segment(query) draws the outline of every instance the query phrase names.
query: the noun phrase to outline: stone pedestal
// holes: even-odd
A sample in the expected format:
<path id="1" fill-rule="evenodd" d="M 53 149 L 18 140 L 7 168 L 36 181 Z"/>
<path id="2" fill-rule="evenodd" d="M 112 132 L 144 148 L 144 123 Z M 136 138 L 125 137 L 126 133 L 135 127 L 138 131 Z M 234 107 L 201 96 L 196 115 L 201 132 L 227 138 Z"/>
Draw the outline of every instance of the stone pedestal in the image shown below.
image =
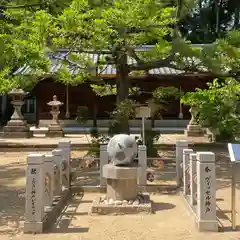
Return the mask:
<path id="1" fill-rule="evenodd" d="M 50 125 L 48 129 L 48 132 L 46 133 L 46 137 L 53 138 L 58 137 L 60 138 L 64 136 L 64 134 L 62 128 L 59 126 L 54 126 Z"/>
<path id="2" fill-rule="evenodd" d="M 203 130 L 196 120 L 196 112 L 194 107 L 192 107 L 189 111 L 191 114 L 191 119 L 187 127 L 187 130 L 185 130 L 185 135 L 189 137 L 197 137 L 204 136 L 205 132 L 205 130 Z"/>
<path id="3" fill-rule="evenodd" d="M 111 164 L 105 164 L 102 169 L 102 173 L 103 177 L 107 179 L 107 192 L 106 196 L 99 198 L 92 203 L 89 214 L 106 215 L 113 215 L 134 214 L 143 213 L 148 214 L 152 214 L 152 204 L 148 193 L 143 193 L 139 194 L 138 191 L 137 181 L 138 177 L 138 168 L 129 166 L 115 166 Z"/>
<path id="4" fill-rule="evenodd" d="M 185 135 L 189 137 L 199 137 L 204 136 L 205 132 L 201 127 L 200 125 L 196 124 L 194 125 L 190 124 L 187 126 L 187 130 L 185 130 Z"/>
<path id="5" fill-rule="evenodd" d="M 52 110 L 50 112 L 52 116 L 52 120 L 51 123 L 48 128 L 48 132 L 46 133 L 46 137 L 62 137 L 64 136 L 62 127 L 61 126 L 59 122 L 59 121 L 58 117 L 60 113 L 59 108 L 63 103 L 57 100 L 57 96 L 55 94 L 53 97 L 53 100 L 48 103 L 47 104 L 52 107 Z"/>
<path id="6" fill-rule="evenodd" d="M 13 97 L 13 101 L 12 99 L 11 103 L 13 106 L 14 110 L 13 115 L 12 115 L 10 120 L 4 128 L 3 131 L 3 137 L 8 138 L 25 138 L 32 137 L 33 135 L 28 126 L 26 121 L 25 121 L 23 116 L 21 112 L 21 109 L 24 104 L 24 103 L 23 99 L 26 94 L 23 90 L 19 89 L 20 90 L 15 89 L 10 92 L 9 95 Z"/>
<path id="7" fill-rule="evenodd" d="M 108 164 L 103 167 L 103 177 L 107 179 L 107 199 L 119 200 L 123 201 L 124 200 L 135 200 L 137 196 L 137 184 L 138 168 L 136 167 L 122 167 L 116 166 L 109 164 Z"/>

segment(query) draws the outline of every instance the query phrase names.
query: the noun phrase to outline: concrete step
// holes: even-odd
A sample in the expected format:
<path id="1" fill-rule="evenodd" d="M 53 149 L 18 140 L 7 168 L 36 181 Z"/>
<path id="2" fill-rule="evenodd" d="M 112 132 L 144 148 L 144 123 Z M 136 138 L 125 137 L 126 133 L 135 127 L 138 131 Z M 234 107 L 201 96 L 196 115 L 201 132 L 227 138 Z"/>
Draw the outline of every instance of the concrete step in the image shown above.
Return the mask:
<path id="1" fill-rule="evenodd" d="M 185 129 L 184 127 L 162 127 L 158 128 L 152 128 L 152 130 L 160 133 L 167 134 L 183 134 Z M 92 128 L 84 127 L 64 127 L 63 130 L 65 134 L 79 134 L 90 133 Z M 33 131 L 33 134 L 47 134 L 45 133 L 49 130 L 48 129 L 47 127 L 34 128 L 36 127 L 31 127 L 30 130 Z M 137 134 L 141 133 L 141 128 L 137 128 L 137 127 L 135 128 L 130 128 L 130 132 L 134 134 L 139 133 Z M 97 130 L 101 133 L 107 133 L 109 128 L 105 128 L 101 127 Z"/>

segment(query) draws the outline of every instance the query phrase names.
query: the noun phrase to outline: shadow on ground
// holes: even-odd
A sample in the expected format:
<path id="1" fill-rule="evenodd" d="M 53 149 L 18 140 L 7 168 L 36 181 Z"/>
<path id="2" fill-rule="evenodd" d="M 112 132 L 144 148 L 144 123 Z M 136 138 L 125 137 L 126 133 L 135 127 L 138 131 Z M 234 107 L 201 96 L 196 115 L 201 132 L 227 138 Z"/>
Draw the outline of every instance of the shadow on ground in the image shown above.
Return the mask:
<path id="1" fill-rule="evenodd" d="M 70 226 L 71 222 L 79 216 L 88 215 L 88 212 L 81 212 L 77 211 L 80 204 L 89 204 L 93 201 L 86 200 L 82 200 L 82 197 L 80 197 L 77 195 L 75 195 L 74 199 L 69 200 L 68 204 L 67 204 L 62 212 L 54 225 L 45 232 L 48 233 L 81 233 L 88 232 L 89 230 L 89 228 L 73 227 Z"/>
<path id="2" fill-rule="evenodd" d="M 0 208 L 0 234 L 14 235 L 20 231 L 21 231 L 21 223 L 24 219 L 25 199 L 25 163 L 14 162 L 0 167 L 0 197 L 1 201 Z"/>
<path id="3" fill-rule="evenodd" d="M 154 213 L 158 211 L 162 211 L 172 209 L 176 207 L 174 204 L 162 202 L 160 203 L 154 202 L 152 203 L 153 213 Z"/>

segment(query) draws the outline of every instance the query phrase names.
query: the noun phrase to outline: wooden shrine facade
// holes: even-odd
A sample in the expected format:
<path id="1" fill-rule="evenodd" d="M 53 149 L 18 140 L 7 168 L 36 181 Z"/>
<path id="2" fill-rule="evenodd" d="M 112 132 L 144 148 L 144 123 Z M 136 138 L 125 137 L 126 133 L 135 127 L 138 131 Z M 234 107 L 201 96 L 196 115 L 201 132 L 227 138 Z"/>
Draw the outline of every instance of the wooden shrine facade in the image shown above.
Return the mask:
<path id="1" fill-rule="evenodd" d="M 63 102 L 64 104 L 61 108 L 60 119 L 75 119 L 77 110 L 80 105 L 88 108 L 89 115 L 89 119 L 109 119 L 109 114 L 115 107 L 116 99 L 115 95 L 102 97 L 96 95 L 88 83 L 77 86 L 66 86 L 56 81 L 52 78 L 47 78 L 37 84 L 33 90 L 32 95 L 35 100 L 35 110 L 33 110 L 35 116 L 32 116 L 33 119 L 51 119 L 50 112 L 49 114 L 50 109 L 47 103 L 52 100 L 53 95 L 57 95 L 59 101 Z M 145 94 L 132 98 L 141 103 L 145 103 L 150 98 L 148 94 L 159 87 L 174 86 L 184 93 L 196 90 L 194 88 L 206 88 L 206 82 L 212 81 L 209 76 L 199 75 L 188 75 L 182 76 L 174 75 L 167 75 L 163 76 L 146 76 L 137 78 L 132 80 L 132 85 L 140 88 Z M 172 97 L 166 106 L 166 111 L 163 112 L 163 119 L 178 119 L 181 112 L 185 120 L 190 118 L 187 106 L 181 106 L 179 98 Z M 106 81 L 115 83 L 115 79 L 108 79 Z"/>

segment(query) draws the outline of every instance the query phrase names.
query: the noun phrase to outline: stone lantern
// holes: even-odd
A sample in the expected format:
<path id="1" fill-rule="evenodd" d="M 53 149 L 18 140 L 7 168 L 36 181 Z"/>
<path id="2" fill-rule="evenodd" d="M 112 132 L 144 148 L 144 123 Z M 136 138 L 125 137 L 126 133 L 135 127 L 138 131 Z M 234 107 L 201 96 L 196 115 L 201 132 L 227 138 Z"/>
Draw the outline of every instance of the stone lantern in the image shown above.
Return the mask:
<path id="1" fill-rule="evenodd" d="M 47 105 L 51 106 L 52 110 L 50 112 L 52 116 L 52 119 L 48 129 L 48 131 L 46 135 L 48 137 L 63 137 L 63 130 L 59 122 L 58 115 L 59 117 L 60 112 L 59 107 L 63 105 L 63 103 L 57 100 L 57 96 L 55 94 L 53 97 L 53 100 L 47 103 Z"/>
<path id="2" fill-rule="evenodd" d="M 29 93 L 23 91 L 22 89 L 12 89 L 8 94 L 12 99 L 11 104 L 13 105 L 14 111 L 10 119 L 7 124 L 4 128 L 3 135 L 5 137 L 14 138 L 18 138 L 31 137 L 33 133 L 29 131 L 29 127 L 27 123 L 22 114 L 21 109 L 24 104 L 24 100 L 25 96 Z"/>
<path id="3" fill-rule="evenodd" d="M 191 114 L 191 119 L 188 125 L 187 126 L 187 130 L 185 130 L 185 132 L 186 136 L 191 137 L 197 137 L 204 136 L 205 132 L 202 128 L 198 123 L 196 119 L 196 107 L 194 106 L 192 106 L 189 111 Z"/>

